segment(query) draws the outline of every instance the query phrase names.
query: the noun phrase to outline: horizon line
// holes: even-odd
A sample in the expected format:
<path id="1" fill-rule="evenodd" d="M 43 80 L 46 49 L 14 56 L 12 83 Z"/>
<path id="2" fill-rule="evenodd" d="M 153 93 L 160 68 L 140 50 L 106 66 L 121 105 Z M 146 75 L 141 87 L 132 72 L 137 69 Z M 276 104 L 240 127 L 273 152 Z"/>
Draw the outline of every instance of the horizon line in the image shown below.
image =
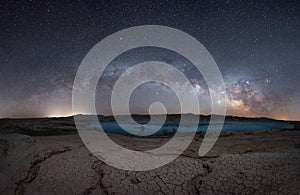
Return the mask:
<path id="1" fill-rule="evenodd" d="M 246 118 L 253 119 L 258 118 L 262 118 L 274 120 L 285 121 L 299 121 L 300 123 L 300 119 L 290 119 L 284 118 L 286 119 L 275 118 L 264 116 L 250 116 L 232 115 L 227 115 L 209 114 L 204 114 L 186 113 L 170 113 L 166 114 L 153 114 L 154 116 L 161 115 L 191 115 L 206 116 L 210 116 L 214 115 L 218 116 L 231 117 Z M 37 119 L 56 118 L 64 118 L 73 117 L 77 115 L 90 116 L 94 115 L 95 114 L 71 114 L 73 115 L 68 115 L 62 116 L 64 115 L 58 116 L 45 116 L 27 117 L 0 117 L 0 119 Z M 135 113 L 133 114 L 127 115 L 123 114 L 115 115 L 97 114 L 95 115 L 100 116 L 99 115 L 107 117 L 118 116 L 131 116 L 135 115 L 146 116 L 152 116 L 148 114 L 139 114 Z"/>

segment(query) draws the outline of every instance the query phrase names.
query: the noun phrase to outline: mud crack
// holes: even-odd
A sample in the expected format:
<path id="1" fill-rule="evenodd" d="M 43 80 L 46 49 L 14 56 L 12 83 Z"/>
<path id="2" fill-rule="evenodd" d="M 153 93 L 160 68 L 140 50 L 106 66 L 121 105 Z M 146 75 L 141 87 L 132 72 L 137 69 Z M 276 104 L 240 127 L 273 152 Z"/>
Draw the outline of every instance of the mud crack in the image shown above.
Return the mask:
<path id="1" fill-rule="evenodd" d="M 52 156 L 67 152 L 72 150 L 68 147 L 64 147 L 61 149 L 51 150 L 41 155 L 41 154 L 34 156 L 34 161 L 32 162 L 25 178 L 17 182 L 16 183 L 17 186 L 15 190 L 15 194 L 17 195 L 24 194 L 25 188 L 27 184 L 32 182 L 37 176 L 40 168 L 40 164 L 46 160 L 52 157 Z"/>

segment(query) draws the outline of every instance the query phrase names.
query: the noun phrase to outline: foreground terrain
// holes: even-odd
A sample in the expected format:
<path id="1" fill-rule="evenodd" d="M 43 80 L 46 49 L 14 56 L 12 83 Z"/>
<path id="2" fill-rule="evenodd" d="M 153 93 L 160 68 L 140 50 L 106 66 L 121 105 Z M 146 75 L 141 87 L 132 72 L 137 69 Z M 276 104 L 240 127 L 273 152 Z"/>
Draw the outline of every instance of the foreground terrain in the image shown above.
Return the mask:
<path id="1" fill-rule="evenodd" d="M 197 134 L 190 146 L 181 156 L 171 163 L 160 168 L 144 172 L 134 172 L 118 170 L 105 164 L 93 156 L 86 148 L 78 135 L 44 136 L 31 136 L 13 133 L 1 133 L 0 138 L 0 194 L 146 194 L 225 194 L 270 194 L 300 194 L 300 131 L 294 130 L 292 131 L 259 131 L 243 133 L 223 133 L 211 151 L 204 157 L 198 157 L 197 152 L 202 140 L 203 135 Z M 166 142 L 169 138 L 165 137 L 147 138 L 132 137 L 117 135 L 111 135 L 112 140 L 125 147 L 138 150 L 147 150 L 158 146 Z"/>

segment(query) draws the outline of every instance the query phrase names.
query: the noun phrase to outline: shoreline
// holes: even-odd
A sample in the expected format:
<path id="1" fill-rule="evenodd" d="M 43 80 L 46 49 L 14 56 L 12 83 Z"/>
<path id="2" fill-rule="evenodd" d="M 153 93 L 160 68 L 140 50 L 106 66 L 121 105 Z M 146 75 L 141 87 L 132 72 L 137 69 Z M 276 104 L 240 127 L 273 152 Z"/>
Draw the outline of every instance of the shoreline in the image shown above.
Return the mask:
<path id="1" fill-rule="evenodd" d="M 16 133 L 23 134 L 31 136 L 44 136 L 67 135 L 78 134 L 73 117 L 67 118 L 53 118 L 31 119 L 0 119 L 0 134 L 12 133 Z M 284 130 L 291 131 L 300 130 L 300 122 L 296 121 L 285 121 L 285 123 L 290 124 L 294 126 L 294 128 L 290 129 L 285 128 L 272 130 L 263 128 L 265 130 L 251 130 L 251 127 L 249 127 L 249 130 L 243 130 L 239 132 L 247 132 L 251 133 L 251 131 L 286 131 Z M 166 130 L 170 127 L 162 127 L 161 130 L 160 135 L 156 135 L 146 136 L 151 138 L 156 137 L 163 137 L 167 136 L 168 137 L 173 136 L 174 132 L 171 130 Z M 227 130 L 222 130 L 221 134 L 237 133 L 239 131 L 233 130 L 234 131 Z M 245 120 L 239 121 L 227 121 L 228 124 L 238 122 L 242 124 Z M 261 121 L 259 119 L 258 123 L 264 123 L 269 124 L 267 123 L 271 121 Z M 196 134 L 202 134 L 206 131 L 202 131 L 200 132 L 196 132 Z M 124 134 L 124 136 L 131 136 L 133 135 L 128 135 Z M 275 121 L 276 122 L 280 123 L 283 121 Z M 252 121 L 253 125 L 256 121 Z M 105 132 L 109 134 L 113 134 L 109 132 Z M 205 127 L 200 125 L 199 127 Z M 121 133 L 114 133 L 119 134 Z"/>

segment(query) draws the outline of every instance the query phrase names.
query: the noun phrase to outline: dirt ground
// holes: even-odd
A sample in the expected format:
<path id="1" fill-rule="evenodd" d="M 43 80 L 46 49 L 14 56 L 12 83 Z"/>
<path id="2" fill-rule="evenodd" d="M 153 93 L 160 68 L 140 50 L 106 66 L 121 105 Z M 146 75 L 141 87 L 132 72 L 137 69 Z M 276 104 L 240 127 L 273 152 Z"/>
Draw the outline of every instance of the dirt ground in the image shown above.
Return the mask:
<path id="1" fill-rule="evenodd" d="M 198 157 L 197 153 L 203 137 L 198 133 L 188 149 L 174 161 L 160 168 L 143 172 L 122 171 L 105 164 L 88 151 L 78 135 L 50 136 L 40 136 L 34 137 L 18 134 L 0 134 L 1 155 L 0 160 L 0 194 L 254 194 L 300 194 L 300 131 L 257 131 L 245 133 L 223 133 L 211 151 L 205 157 Z M 142 138 L 117 135 L 109 136 L 117 143 L 128 148 L 138 150 L 146 150 L 154 148 L 166 142 L 169 138 L 164 137 L 150 138 Z"/>

